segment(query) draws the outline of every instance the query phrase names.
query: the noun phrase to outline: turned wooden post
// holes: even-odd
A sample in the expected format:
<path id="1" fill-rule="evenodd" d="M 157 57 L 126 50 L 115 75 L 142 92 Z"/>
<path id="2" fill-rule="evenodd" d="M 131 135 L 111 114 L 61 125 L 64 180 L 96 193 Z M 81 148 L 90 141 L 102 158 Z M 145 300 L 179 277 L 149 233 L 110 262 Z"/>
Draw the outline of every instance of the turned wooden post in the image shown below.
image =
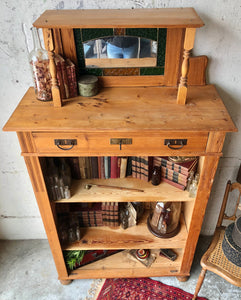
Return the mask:
<path id="1" fill-rule="evenodd" d="M 181 76 L 178 91 L 177 99 L 177 103 L 180 104 L 185 105 L 186 101 L 187 93 L 187 76 L 189 69 L 189 59 L 192 48 L 193 50 L 196 29 L 194 28 L 187 28 L 185 34 L 184 46 L 183 61 L 181 71 Z"/>
<path id="2" fill-rule="evenodd" d="M 52 95 L 54 107 L 61 107 L 62 105 L 62 101 L 61 99 L 59 87 L 57 81 L 57 74 L 56 67 L 54 59 L 54 45 L 52 31 L 51 29 L 45 29 L 44 27 L 43 32 L 44 40 L 45 44 L 45 48 L 46 48 L 48 52 L 49 62 L 50 73 L 52 78 Z"/>

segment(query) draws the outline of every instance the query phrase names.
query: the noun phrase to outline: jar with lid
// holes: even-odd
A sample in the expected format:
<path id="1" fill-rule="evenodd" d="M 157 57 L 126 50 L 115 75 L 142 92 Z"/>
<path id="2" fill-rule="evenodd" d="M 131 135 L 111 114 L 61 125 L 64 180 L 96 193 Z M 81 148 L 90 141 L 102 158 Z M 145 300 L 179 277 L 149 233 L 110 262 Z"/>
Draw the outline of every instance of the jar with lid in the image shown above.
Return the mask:
<path id="1" fill-rule="evenodd" d="M 51 85 L 51 76 L 49 68 L 49 63 L 48 52 L 41 47 L 41 45 L 39 37 L 37 28 L 33 27 L 34 28 L 31 28 L 33 40 L 34 49 L 30 52 L 29 56 L 29 60 L 33 78 L 36 97 L 39 100 L 44 101 L 48 101 L 52 100 Z"/>
<path id="2" fill-rule="evenodd" d="M 157 202 L 157 203 L 154 209 L 153 213 L 150 214 L 147 222 L 148 228 L 149 229 L 151 233 L 160 238 L 169 238 L 174 236 L 179 232 L 180 228 L 181 202 Z"/>

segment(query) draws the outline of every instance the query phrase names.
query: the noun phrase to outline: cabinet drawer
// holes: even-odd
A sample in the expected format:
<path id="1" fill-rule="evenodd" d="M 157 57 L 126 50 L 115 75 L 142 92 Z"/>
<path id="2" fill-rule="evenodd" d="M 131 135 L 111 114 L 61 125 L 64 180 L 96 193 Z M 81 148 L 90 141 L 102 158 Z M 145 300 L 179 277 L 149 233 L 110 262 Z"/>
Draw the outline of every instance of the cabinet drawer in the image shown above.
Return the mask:
<path id="1" fill-rule="evenodd" d="M 144 155 L 191 155 L 205 152 L 208 135 L 207 133 L 191 133 L 187 134 L 178 132 L 169 134 L 165 133 L 153 133 L 149 134 L 135 133 L 102 133 L 51 133 L 33 132 L 32 135 L 34 141 L 36 152 L 50 154 L 50 153 L 64 155 L 68 156 L 72 154 L 95 155 Z"/>

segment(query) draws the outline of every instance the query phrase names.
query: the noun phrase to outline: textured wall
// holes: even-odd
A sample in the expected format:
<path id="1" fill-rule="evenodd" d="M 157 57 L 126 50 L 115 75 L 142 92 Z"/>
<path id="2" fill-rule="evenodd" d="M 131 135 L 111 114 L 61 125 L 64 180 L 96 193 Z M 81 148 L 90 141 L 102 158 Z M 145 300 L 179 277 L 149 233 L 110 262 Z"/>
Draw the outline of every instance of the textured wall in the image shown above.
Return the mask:
<path id="1" fill-rule="evenodd" d="M 240 132 L 229 134 L 226 139 L 224 149 L 224 154 L 220 161 L 213 188 L 209 202 L 202 231 L 206 234 L 211 234 L 215 226 L 220 206 L 225 184 L 228 179 L 235 180 L 241 159 L 241 74 L 240 70 L 241 60 L 240 56 L 241 42 L 241 5 L 240 0 L 220 0 L 184 1 L 168 0 L 164 1 L 158 0 L 105 0 L 99 1 L 95 0 L 63 1 L 48 0 L 36 1 L 22 1 L 5 0 L 1 1 L 0 22 L 1 33 L 0 38 L 0 80 L 1 84 L 0 95 L 1 117 L 1 128 L 3 126 L 26 91 L 32 83 L 28 62 L 28 53 L 27 49 L 32 47 L 29 29 L 34 20 L 46 9 L 82 9 L 131 8 L 188 7 L 194 7 L 207 26 L 197 30 L 196 41 L 193 55 L 205 55 L 209 56 L 208 77 L 209 83 L 215 84 L 227 108 Z M 1 151 L 0 208 L 0 239 L 20 239 L 45 238 L 44 230 L 23 159 L 20 155 L 20 149 L 15 133 L 0 132 Z"/>

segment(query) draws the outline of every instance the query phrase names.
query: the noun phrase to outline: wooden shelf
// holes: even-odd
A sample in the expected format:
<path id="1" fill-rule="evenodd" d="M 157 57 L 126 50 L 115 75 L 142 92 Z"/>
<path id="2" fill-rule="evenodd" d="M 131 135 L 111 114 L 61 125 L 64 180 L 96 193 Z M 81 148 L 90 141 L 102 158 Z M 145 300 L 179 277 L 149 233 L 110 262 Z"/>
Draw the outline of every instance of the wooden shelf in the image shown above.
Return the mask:
<path id="1" fill-rule="evenodd" d="M 178 202 L 182 202 L 191 201 L 195 198 L 190 198 L 187 191 L 183 191 L 167 183 L 162 182 L 157 186 L 152 185 L 150 181 L 146 182 L 142 180 L 133 178 L 118 178 L 116 179 L 91 179 L 75 180 L 72 185 L 71 189 L 71 193 L 73 196 L 69 199 L 63 199 L 54 202 L 59 203 L 69 203 L 92 202 L 140 202 L 167 201 Z M 144 192 L 122 190 L 92 186 L 88 191 L 85 187 L 88 183 L 105 185 L 112 186 L 116 186 L 139 189 L 144 190 Z"/>
<path id="2" fill-rule="evenodd" d="M 163 257 L 159 256 L 159 250 L 156 249 L 151 252 L 156 255 L 156 259 L 149 269 L 140 262 L 131 257 L 126 250 L 113 255 L 77 269 L 72 271 L 69 275 L 68 279 L 85 278 L 104 278 L 116 277 L 117 273 L 119 278 L 124 277 L 163 276 L 176 276 L 179 272 L 181 265 L 183 254 L 183 249 L 174 249 L 178 256 L 174 262 L 167 259 Z"/>
<path id="3" fill-rule="evenodd" d="M 127 9 L 109 9 L 104 11 L 99 9 L 83 10 L 47 10 L 32 24 L 36 27 L 45 28 L 111 28 L 116 27 L 120 28 L 124 27 L 129 28 L 135 27 L 136 28 L 183 28 L 188 27 L 195 28 L 202 27 L 204 24 L 193 8 L 163 8 L 159 9 L 135 9 L 131 10 Z"/>
<path id="4" fill-rule="evenodd" d="M 156 237 L 148 230 L 147 225 L 147 218 L 149 214 L 147 211 L 137 226 L 130 227 L 124 230 L 121 226 L 116 229 L 112 229 L 106 226 L 96 227 L 81 228 L 81 230 L 85 231 L 81 240 L 77 242 L 73 243 L 67 247 L 62 247 L 66 250 L 80 250 L 109 249 L 145 249 L 168 248 L 180 248 L 184 247 L 186 242 L 187 236 L 187 231 L 183 216 L 182 214 L 180 222 L 181 226 L 179 233 L 175 236 L 171 238 L 165 239 L 160 238 Z"/>
<path id="5" fill-rule="evenodd" d="M 180 105 L 176 104 L 177 90 L 175 87 L 124 87 L 102 88 L 98 95 L 93 97 L 80 97 L 64 100 L 64 106 L 60 109 L 56 109 L 51 101 L 45 103 L 36 99 L 33 87 L 29 89 L 2 130 L 8 131 L 55 132 L 96 132 L 101 133 L 114 132 L 123 134 L 126 132 L 137 132 L 142 134 L 142 136 L 156 132 L 160 135 L 160 131 L 171 133 L 172 132 L 193 132 L 196 134 L 201 132 L 218 131 L 226 132 L 237 131 L 221 99 L 213 85 L 208 85 L 204 86 L 190 86 L 188 90 L 187 101 L 187 105 Z M 104 155 L 101 150 L 99 155 Z"/>

